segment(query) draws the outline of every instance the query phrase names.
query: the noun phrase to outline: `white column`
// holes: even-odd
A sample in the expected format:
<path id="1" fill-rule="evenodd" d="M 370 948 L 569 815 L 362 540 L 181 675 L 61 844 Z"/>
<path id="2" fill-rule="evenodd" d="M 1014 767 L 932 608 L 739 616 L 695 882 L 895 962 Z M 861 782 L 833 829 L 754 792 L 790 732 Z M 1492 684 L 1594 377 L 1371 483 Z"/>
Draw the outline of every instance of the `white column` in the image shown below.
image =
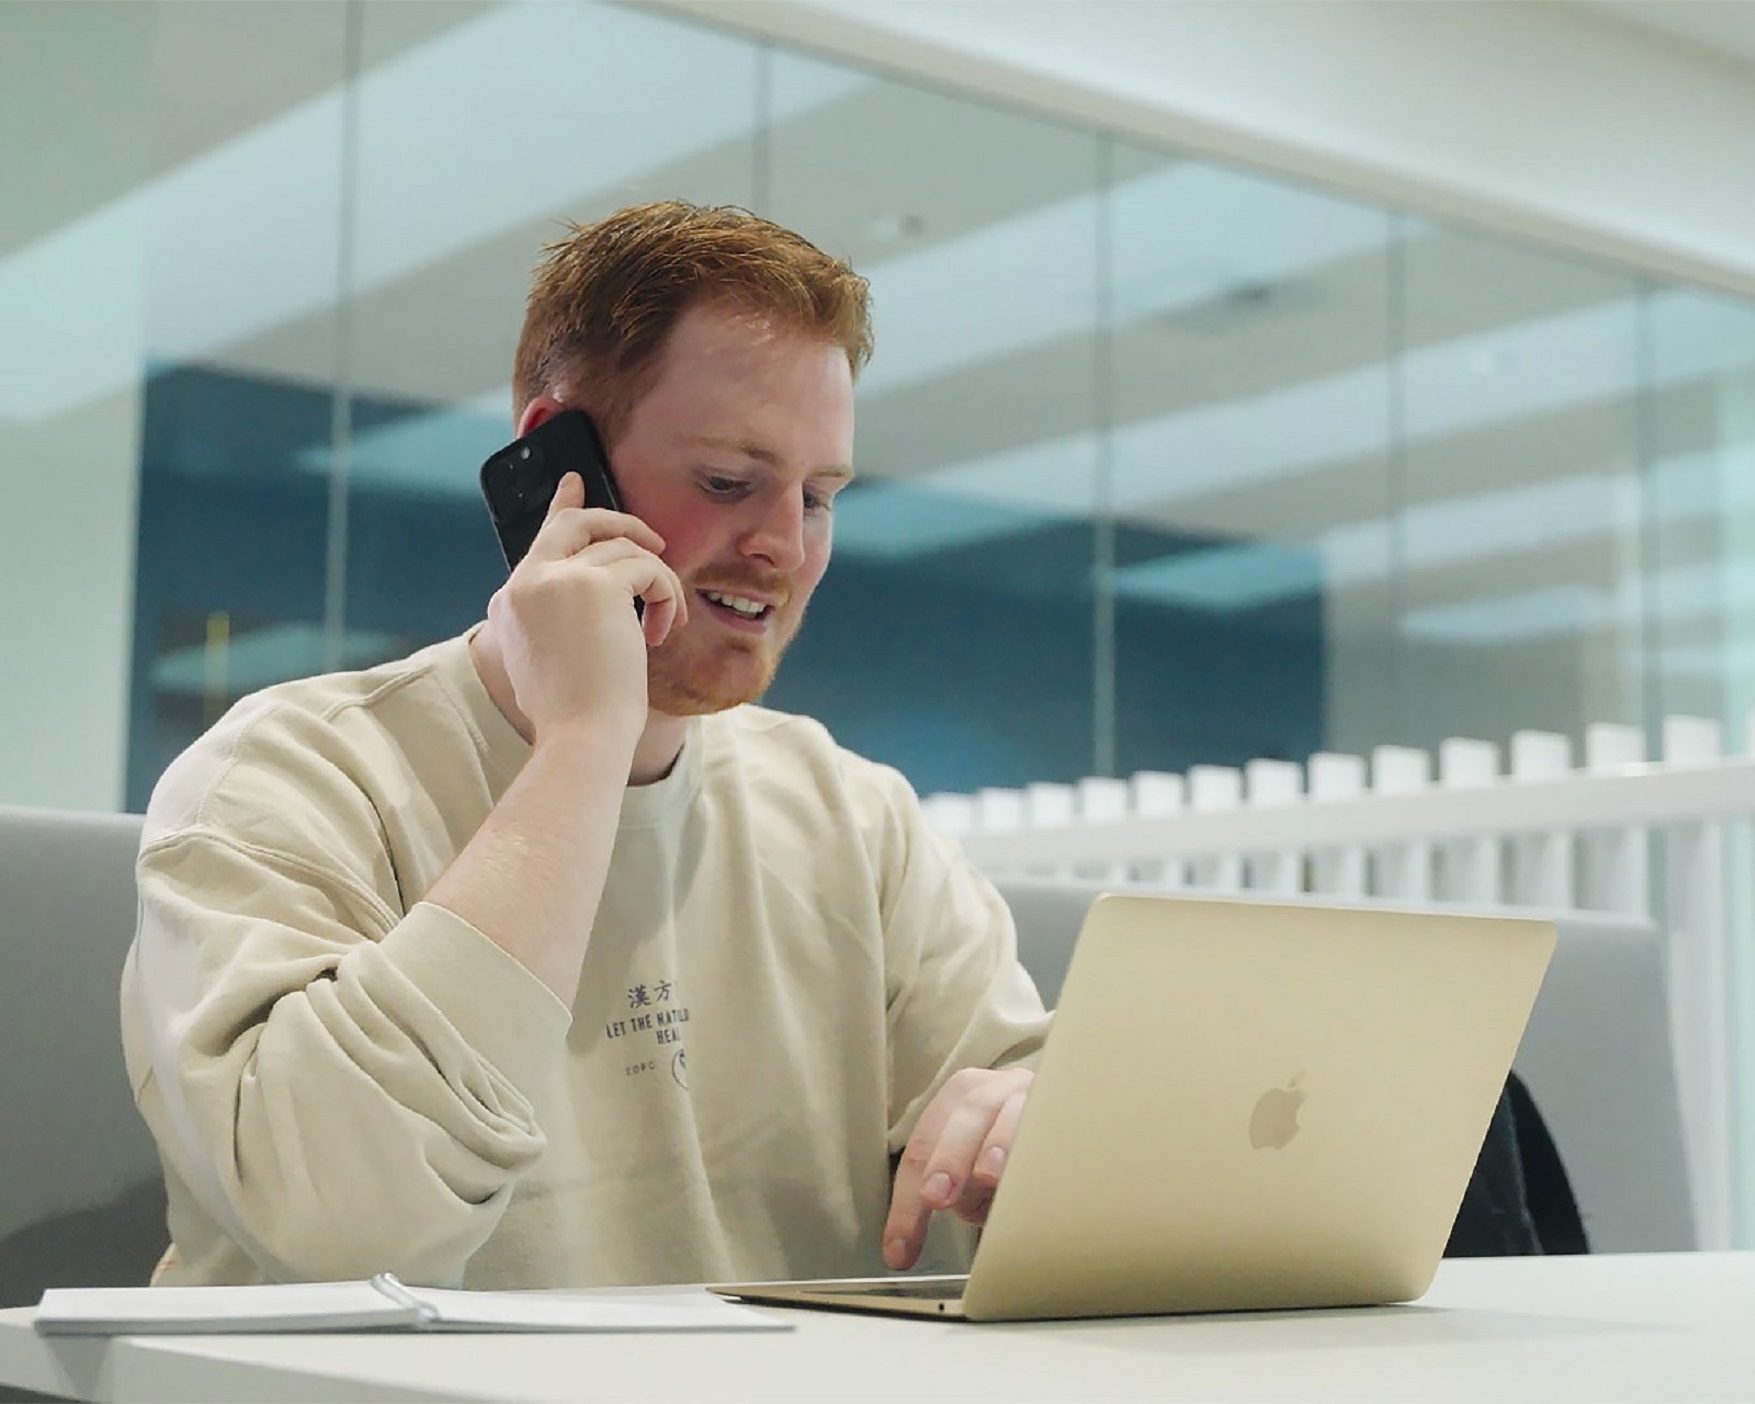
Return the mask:
<path id="1" fill-rule="evenodd" d="M 1017 832 L 1025 826 L 1024 795 L 1023 791 L 996 787 L 983 787 L 977 791 L 974 800 L 974 832 L 988 834 Z M 1008 860 L 1005 866 L 1008 870 L 1016 868 L 1016 860 Z"/>
<path id="2" fill-rule="evenodd" d="M 1733 1240 L 1739 1248 L 1755 1246 L 1755 855 L 1751 851 L 1750 824 L 1733 825 L 1726 855 L 1726 960 L 1729 1078 L 1732 1114 Z M 1755 466 L 1755 377 L 1746 358 L 1739 369 L 1721 373 L 1718 386 L 1720 502 L 1740 501 Z M 1755 600 L 1746 591 L 1727 588 L 1725 605 L 1726 693 L 1720 708 L 1727 727 L 1751 725 L 1743 751 L 1755 753 Z M 1725 510 L 1720 516 L 1720 552 L 1728 571 L 1742 571 L 1755 556 L 1755 524 L 1746 510 Z M 1743 313 L 1745 351 L 1755 350 L 1755 318 L 1746 307 Z"/>
<path id="3" fill-rule="evenodd" d="M 1665 874 L 1673 1034 L 1701 1246 L 1711 1250 L 1731 1247 L 1734 1234 L 1727 937 L 1724 832 L 1720 823 L 1689 823 L 1667 827 Z M 1712 765 L 1721 754 L 1719 723 L 1699 717 L 1668 717 L 1663 724 L 1666 765 Z"/>
<path id="4" fill-rule="evenodd" d="M 1376 854 L 1374 884 L 1377 895 L 1413 902 L 1429 902 L 1433 891 L 1433 861 L 1432 844 L 1422 841 L 1383 846 Z M 1431 758 L 1427 752 L 1400 746 L 1378 746 L 1372 752 L 1372 787 L 1374 792 L 1386 795 L 1411 793 L 1425 789 L 1430 784 Z"/>
<path id="5" fill-rule="evenodd" d="M 1129 786 L 1127 781 L 1113 777 L 1084 777 L 1076 785 L 1075 807 L 1079 821 L 1085 824 L 1117 822 L 1127 819 L 1129 811 Z M 1075 875 L 1124 886 L 1130 878 L 1129 865 L 1121 860 L 1110 863 L 1086 863 L 1075 866 Z"/>
<path id="6" fill-rule="evenodd" d="M 1585 871 L 1583 885 L 1583 907 L 1645 918 L 1651 915 L 1649 835 L 1647 829 L 1624 826 L 1587 833 L 1584 842 Z M 1645 741 L 1641 728 L 1600 722 L 1586 729 L 1585 769 L 1594 776 L 1620 773 L 1645 761 Z"/>
<path id="7" fill-rule="evenodd" d="M 1192 766 L 1188 774 L 1190 808 L 1198 813 L 1230 812 L 1240 808 L 1242 801 L 1242 773 L 1235 768 L 1203 765 Z M 1236 892 L 1243 887 L 1243 866 L 1241 855 L 1230 854 L 1217 857 L 1198 859 L 1191 864 L 1191 881 L 1193 886 L 1220 892 Z"/>
<path id="8" fill-rule="evenodd" d="M 927 820 L 936 830 L 949 836 L 960 838 L 975 829 L 975 801 L 972 795 L 952 792 L 940 792 L 922 798 L 922 811 Z"/>
<path id="9" fill-rule="evenodd" d="M 1031 782 L 1025 788 L 1023 800 L 1023 827 L 1031 829 L 1059 827 L 1070 827 L 1075 821 L 1075 790 L 1072 785 L 1054 782 Z M 1071 871 L 1065 866 L 1052 863 L 1033 863 L 1026 865 L 1026 871 L 1038 875 L 1052 875 Z"/>
<path id="10" fill-rule="evenodd" d="M 1187 784 L 1183 775 L 1149 771 L 1135 773 L 1128 781 L 1127 811 L 1141 818 L 1166 818 L 1182 813 L 1187 806 Z M 1176 856 L 1155 861 L 1135 863 L 1133 871 L 1140 882 L 1168 889 L 1181 889 L 1189 884 L 1189 864 Z"/>
<path id="11" fill-rule="evenodd" d="M 1303 768 L 1296 763 L 1275 759 L 1258 759 L 1248 762 L 1245 771 L 1245 794 L 1251 808 L 1271 808 L 1297 804 L 1303 795 Z M 1299 852 L 1280 852 L 1252 855 L 1247 861 L 1249 889 L 1287 895 L 1301 892 L 1303 855 Z"/>
<path id="12" fill-rule="evenodd" d="M 1511 885 L 1512 901 L 1518 905 L 1565 909 L 1575 906 L 1574 834 L 1567 829 L 1517 836 L 1511 843 L 1512 872 Z M 1511 747 L 1511 777 L 1517 782 L 1561 779 L 1571 772 L 1571 747 L 1567 736 L 1548 732 L 1520 731 L 1513 735 Z"/>
<path id="13" fill-rule="evenodd" d="M 1502 901 L 1501 839 L 1495 834 L 1449 841 L 1440 846 L 1439 896 L 1446 901 L 1492 904 Z M 1495 744 L 1470 738 L 1449 738 L 1441 743 L 1439 754 L 1440 786 L 1446 789 L 1469 789 L 1494 784 L 1499 780 L 1499 749 Z"/>
<path id="14" fill-rule="evenodd" d="M 1324 752 L 1311 755 L 1307 766 L 1309 795 L 1313 802 L 1358 799 L 1365 793 L 1366 767 L 1362 756 Z M 1318 893 L 1347 897 L 1360 897 L 1366 894 L 1366 854 L 1364 848 L 1354 847 L 1317 850 L 1311 856 L 1312 890 Z"/>

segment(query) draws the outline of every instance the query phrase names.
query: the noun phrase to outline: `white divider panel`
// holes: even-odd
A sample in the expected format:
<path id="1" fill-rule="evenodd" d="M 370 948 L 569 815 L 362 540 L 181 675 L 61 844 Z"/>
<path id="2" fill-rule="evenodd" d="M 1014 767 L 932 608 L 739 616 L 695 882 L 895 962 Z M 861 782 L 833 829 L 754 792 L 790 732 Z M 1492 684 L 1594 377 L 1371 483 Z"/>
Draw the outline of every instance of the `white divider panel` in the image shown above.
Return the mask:
<path id="1" fill-rule="evenodd" d="M 1182 814 L 1187 809 L 1187 782 L 1180 774 L 1147 771 L 1134 774 L 1128 781 L 1128 811 L 1137 818 L 1147 820 L 1167 818 Z M 1139 862 L 1132 868 L 1141 882 L 1169 889 L 1181 889 L 1189 884 L 1189 868 L 1186 862 L 1173 859 L 1166 861 Z"/>
<path id="2" fill-rule="evenodd" d="M 1011 789 L 987 787 L 978 790 L 975 796 L 975 831 L 988 834 L 1016 832 L 1025 826 L 1024 792 Z"/>
<path id="3" fill-rule="evenodd" d="M 1275 808 L 1296 804 L 1302 799 L 1303 771 L 1299 764 L 1275 759 L 1259 759 L 1248 762 L 1244 772 L 1245 793 L 1251 808 Z M 1261 854 L 1248 859 L 1248 886 L 1253 890 L 1283 894 L 1296 894 L 1303 886 L 1302 853 L 1295 849 Z"/>
<path id="4" fill-rule="evenodd" d="M 1361 846 L 1315 849 L 1310 858 L 1311 888 L 1318 893 L 1347 897 L 1363 897 L 1367 891 L 1366 850 Z M 1325 752 L 1312 755 L 1307 765 L 1308 793 L 1312 802 L 1359 799 L 1365 793 L 1366 769 L 1363 757 Z"/>
<path id="5" fill-rule="evenodd" d="M 1500 837 L 1492 833 L 1442 843 L 1439 852 L 1437 896 L 1442 900 L 1473 903 L 1499 903 L 1503 897 Z M 1439 753 L 1439 784 L 1446 791 L 1485 788 L 1499 781 L 1499 747 L 1489 742 L 1468 738 L 1449 738 L 1441 743 Z"/>
<path id="6" fill-rule="evenodd" d="M 1236 811 L 1242 807 L 1242 773 L 1236 768 L 1198 765 L 1190 768 L 1188 775 L 1189 807 L 1198 814 L 1215 814 Z M 1190 880 L 1195 887 L 1221 892 L 1241 891 L 1243 884 L 1243 860 L 1241 854 L 1232 853 L 1215 858 L 1198 858 L 1190 866 Z"/>
<path id="7" fill-rule="evenodd" d="M 1583 840 L 1584 868 L 1581 900 L 1584 908 L 1644 917 L 1651 915 L 1649 830 L 1642 826 L 1623 825 L 1589 831 Z M 1646 759 L 1644 731 L 1634 726 L 1602 723 L 1587 726 L 1585 741 L 1585 770 L 1594 777 L 1628 773 Z"/>
<path id="8" fill-rule="evenodd" d="M 1379 895 L 1400 900 L 1423 902 L 1432 899 L 1433 846 L 1425 842 L 1381 845 L 1376 854 L 1376 888 Z M 1425 790 L 1430 785 L 1431 761 L 1429 754 L 1417 749 L 1395 746 L 1378 746 L 1372 753 L 1372 786 L 1375 794 L 1385 796 L 1409 794 Z"/>
<path id="9" fill-rule="evenodd" d="M 1053 782 L 1030 782 L 1023 791 L 1023 826 L 1031 829 L 1055 826 L 1071 826 L 1076 820 L 1075 804 L 1076 792 L 1073 785 Z M 1034 874 L 1048 875 L 1070 872 L 1071 864 L 1038 863 L 1026 865 L 1025 871 Z"/>
<path id="10" fill-rule="evenodd" d="M 958 838 L 973 831 L 975 824 L 975 801 L 973 795 L 951 792 L 940 792 L 922 799 L 922 810 L 928 822 L 940 832 Z"/>
<path id="11" fill-rule="evenodd" d="M 1079 823 L 1083 825 L 1125 821 L 1130 813 L 1130 789 L 1128 781 L 1113 777 L 1086 777 L 1077 782 L 1075 806 Z M 1075 874 L 1081 877 L 1121 885 L 1130 879 L 1130 867 L 1124 862 L 1085 862 L 1075 865 Z"/>
<path id="12" fill-rule="evenodd" d="M 1072 785 L 1052 782 L 1033 782 L 1026 786 L 1024 793 L 1024 810 L 1025 822 L 1030 828 L 1061 824 L 1070 824 L 1074 821 L 1076 792 Z"/>
<path id="13" fill-rule="evenodd" d="M 1521 905 L 1567 909 L 1576 905 L 1574 836 L 1571 830 L 1553 830 L 1512 839 L 1511 901 Z M 1571 772 L 1571 749 L 1568 737 L 1550 732 L 1520 731 L 1513 735 L 1510 754 L 1512 778 L 1518 782 L 1562 778 Z"/>
<path id="14" fill-rule="evenodd" d="M 1725 861 L 1723 824 L 1715 822 L 1673 823 L 1666 828 L 1666 916 L 1669 938 L 1672 1023 L 1701 1247 L 1709 1249 L 1732 1248 L 1734 1229 L 1731 1055 Z M 1700 768 L 1713 766 L 1721 756 L 1719 723 L 1702 717 L 1667 717 L 1663 726 L 1664 763 L 1677 767 Z"/>

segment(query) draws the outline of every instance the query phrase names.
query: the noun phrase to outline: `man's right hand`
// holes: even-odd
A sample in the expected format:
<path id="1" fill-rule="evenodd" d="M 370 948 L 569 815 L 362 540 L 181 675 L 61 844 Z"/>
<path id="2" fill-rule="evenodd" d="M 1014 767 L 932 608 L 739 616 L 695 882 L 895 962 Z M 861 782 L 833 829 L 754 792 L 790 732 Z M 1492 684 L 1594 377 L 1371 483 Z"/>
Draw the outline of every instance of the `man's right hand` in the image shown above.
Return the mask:
<path id="1" fill-rule="evenodd" d="M 628 514 L 583 508 L 584 486 L 577 473 L 564 477 L 531 549 L 488 604 L 489 632 L 517 717 L 499 695 L 494 701 L 533 743 L 533 755 L 425 898 L 448 909 L 519 960 L 569 1006 L 575 997 L 582 961 L 612 855 L 629 768 L 647 720 L 647 649 L 662 642 L 686 616 L 680 580 L 658 555 L 665 543 L 647 524 Z M 631 606 L 635 598 L 646 601 L 643 620 Z M 494 696 L 495 684 L 483 670 L 483 682 Z"/>
<path id="2" fill-rule="evenodd" d="M 583 506 L 584 486 L 579 474 L 567 473 L 557 490 L 545 521 L 526 556 L 488 603 L 488 613 L 515 700 L 537 743 L 578 727 L 600 736 L 620 731 L 632 746 L 647 719 L 647 648 L 657 646 L 688 617 L 679 577 L 659 558 L 665 543 L 649 525 L 632 515 Z M 643 619 L 629 605 L 637 598 L 645 601 Z"/>

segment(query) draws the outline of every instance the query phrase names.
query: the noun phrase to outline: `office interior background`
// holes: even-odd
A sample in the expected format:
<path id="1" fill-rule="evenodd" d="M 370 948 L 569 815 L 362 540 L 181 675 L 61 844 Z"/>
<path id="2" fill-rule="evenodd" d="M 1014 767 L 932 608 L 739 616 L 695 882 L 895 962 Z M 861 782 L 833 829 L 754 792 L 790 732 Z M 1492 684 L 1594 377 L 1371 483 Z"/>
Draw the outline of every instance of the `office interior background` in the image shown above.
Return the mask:
<path id="1" fill-rule="evenodd" d="M 659 196 L 742 204 L 797 228 L 871 277 L 879 352 L 859 386 L 858 483 L 837 508 L 835 563 L 769 701 L 820 716 L 846 744 L 900 767 L 923 792 L 1474 736 L 1735 712 L 1751 698 L 1755 557 L 1744 546 L 1755 490 L 1755 303 L 1735 293 L 811 52 L 662 7 L 367 0 L 362 3 L 8 5 L 8 131 L 0 261 L 0 448 L 16 514 L 0 564 L 15 605 L 0 802 L 140 809 L 167 760 L 239 695 L 286 677 L 389 658 L 468 626 L 503 573 L 475 485 L 479 460 L 510 435 L 509 367 L 530 266 L 564 224 Z"/>
<path id="2" fill-rule="evenodd" d="M 995 42 L 1054 14 L 1154 60 L 1152 11 L 1198 12 L 1245 57 L 1267 11 L 1291 54 L 1345 9 L 1395 52 L 1448 58 L 1419 24 L 1505 47 L 1504 83 L 1453 93 L 1412 73 L 1364 96 L 1477 115 L 1551 87 L 1554 127 L 1502 131 L 1494 161 L 1540 194 L 1543 142 L 1606 130 L 1547 216 L 1497 219 L 1493 199 L 1449 198 L 1444 177 L 1349 181 L 1346 160 L 1276 156 L 1209 123 L 1134 122 L 1123 80 L 1105 101 L 1061 102 L 1055 81 L 1002 83 L 978 62 L 908 63 L 896 33 L 861 60 L 832 26 L 777 22 L 785 6 L 399 0 L 8 4 L 0 17 L 0 630 L 5 640 L 0 803 L 138 811 L 168 760 L 240 695 L 284 678 L 389 658 L 469 626 L 504 573 L 474 480 L 481 459 L 510 435 L 510 366 L 530 266 L 565 224 L 654 197 L 741 204 L 796 228 L 871 277 L 879 349 L 858 390 L 858 482 L 837 505 L 835 561 L 768 701 L 820 717 L 846 745 L 900 767 L 923 792 L 1310 754 L 1622 722 L 1656 730 L 1671 712 L 1717 717 L 1740 746 L 1755 688 L 1755 217 L 1732 159 L 1755 130 L 1755 28 L 1739 43 L 1725 4 L 1210 6 L 1026 6 L 829 3 L 790 6 L 883 26 L 988 22 Z M 1231 88 L 1264 103 L 1339 52 L 1316 48 Z M 1724 120 L 1668 130 L 1709 98 Z"/>

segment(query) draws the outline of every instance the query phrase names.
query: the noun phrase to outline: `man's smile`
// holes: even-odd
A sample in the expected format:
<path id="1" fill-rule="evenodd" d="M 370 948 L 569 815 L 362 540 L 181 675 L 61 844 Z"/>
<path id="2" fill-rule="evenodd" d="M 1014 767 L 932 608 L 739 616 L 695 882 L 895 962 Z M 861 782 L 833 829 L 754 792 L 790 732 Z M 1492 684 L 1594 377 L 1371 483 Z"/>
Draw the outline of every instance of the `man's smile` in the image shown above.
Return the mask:
<path id="1" fill-rule="evenodd" d="M 720 592 L 711 590 L 703 590 L 699 592 L 711 603 L 733 611 L 747 619 L 759 619 L 771 611 L 772 605 L 747 596 Z"/>
<path id="2" fill-rule="evenodd" d="M 726 587 L 716 588 L 701 586 L 694 593 L 708 606 L 705 612 L 721 624 L 742 633 L 766 634 L 772 626 L 779 611 L 790 599 L 790 592 L 783 587 L 777 590 Z"/>

